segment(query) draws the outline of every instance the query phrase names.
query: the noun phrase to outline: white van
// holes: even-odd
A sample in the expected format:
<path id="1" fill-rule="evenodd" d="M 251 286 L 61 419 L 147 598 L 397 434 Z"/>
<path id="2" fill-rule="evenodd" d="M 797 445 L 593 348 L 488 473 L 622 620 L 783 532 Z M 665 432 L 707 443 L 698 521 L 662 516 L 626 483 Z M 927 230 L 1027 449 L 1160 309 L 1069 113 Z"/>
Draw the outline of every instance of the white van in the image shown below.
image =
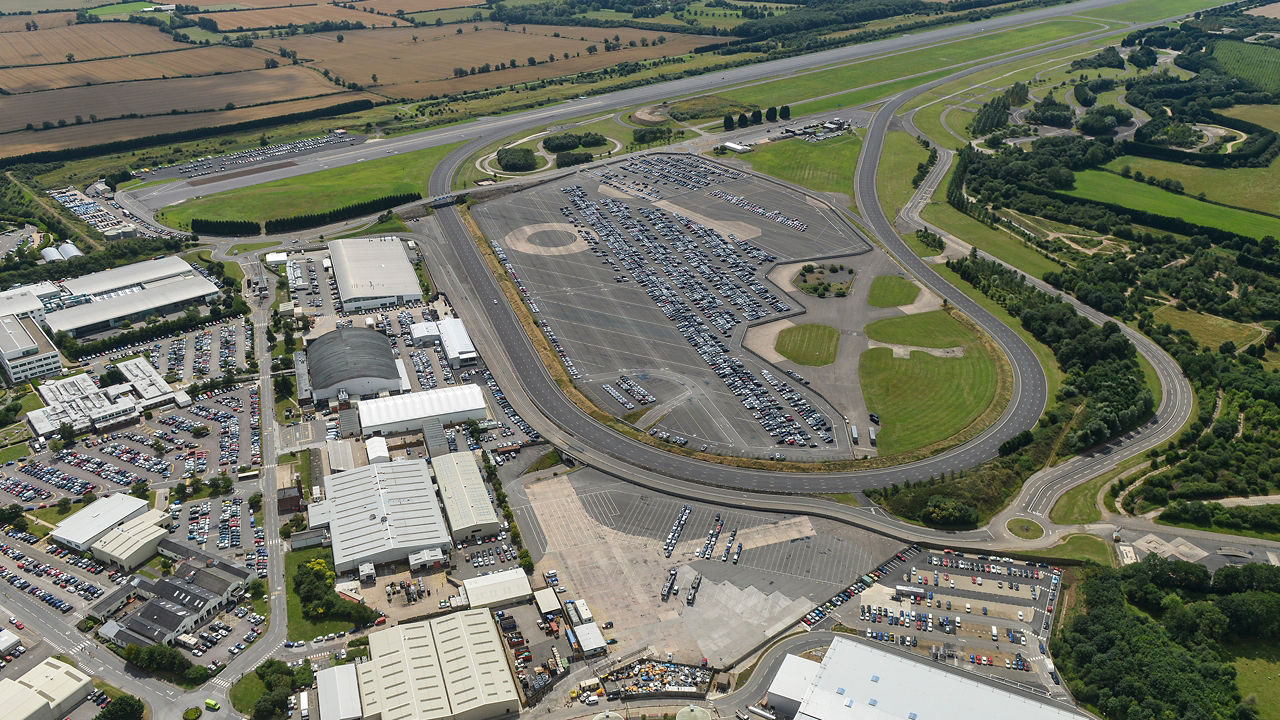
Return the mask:
<path id="1" fill-rule="evenodd" d="M 970 603 L 966 603 L 965 608 L 966 613 L 970 613 L 971 611 L 971 605 Z"/>

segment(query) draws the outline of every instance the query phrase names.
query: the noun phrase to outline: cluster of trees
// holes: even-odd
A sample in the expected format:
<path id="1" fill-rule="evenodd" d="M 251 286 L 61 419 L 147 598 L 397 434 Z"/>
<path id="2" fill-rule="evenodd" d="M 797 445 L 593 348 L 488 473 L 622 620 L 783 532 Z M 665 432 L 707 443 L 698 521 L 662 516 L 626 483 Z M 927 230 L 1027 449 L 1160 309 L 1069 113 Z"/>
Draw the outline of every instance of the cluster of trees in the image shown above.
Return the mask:
<path id="1" fill-rule="evenodd" d="M 500 168 L 505 171 L 512 172 L 525 172 L 535 170 L 537 166 L 536 156 L 531 148 L 500 148 L 496 154 L 496 159 Z"/>
<path id="2" fill-rule="evenodd" d="M 974 253 L 968 257 L 949 261 L 948 266 L 964 280 L 994 300 L 1020 321 L 1021 325 L 1038 340 L 1049 346 L 1067 376 L 1060 391 L 1063 397 L 1082 396 L 1086 402 L 1066 443 L 1067 451 L 1077 451 L 1107 440 L 1131 429 L 1151 415 L 1155 401 L 1144 383 L 1135 348 L 1114 322 L 1098 326 L 1076 312 L 1074 307 L 1027 284 L 1020 274 L 993 260 L 982 259 Z"/>
<path id="3" fill-rule="evenodd" d="M 586 151 L 568 151 L 556 153 L 555 162 L 557 168 L 564 168 L 587 163 L 591 161 L 594 157 L 593 153 Z"/>
<path id="4" fill-rule="evenodd" d="M 632 130 L 632 142 L 636 145 L 647 145 L 657 143 L 664 143 L 669 141 L 673 134 L 673 130 L 669 127 L 660 126 L 656 127 L 639 127 Z"/>
<path id="5" fill-rule="evenodd" d="M 159 644 L 143 647 L 132 645 L 126 646 L 119 652 L 127 662 L 135 667 L 152 674 L 172 679 L 192 686 L 201 684 L 208 679 L 208 669 L 201 665 L 193 664 L 184 653 L 168 645 Z"/>
<path id="6" fill-rule="evenodd" d="M 1096 707 L 1109 720 L 1140 718 L 1194 717 L 1227 720 L 1252 720 L 1258 717 L 1254 699 L 1241 697 L 1235 683 L 1236 673 L 1231 663 L 1231 641 L 1239 639 L 1272 639 L 1280 635 L 1280 569 L 1260 564 L 1224 567 L 1211 576 L 1205 567 L 1180 560 L 1165 560 L 1153 552 L 1141 562 L 1118 569 L 1092 568 L 1082 581 L 1083 611 L 1073 616 L 1052 643 L 1052 653 L 1076 700 Z"/>
<path id="7" fill-rule="evenodd" d="M 261 231 L 261 224 L 255 221 L 241 220 L 217 220 L 201 218 L 192 218 L 191 223 L 191 229 L 194 233 L 227 236 L 245 236 L 258 235 Z"/>
<path id="8" fill-rule="evenodd" d="M 1088 58 L 1077 59 L 1071 63 L 1070 67 L 1072 71 L 1088 69 L 1113 68 L 1123 70 L 1125 66 L 1125 61 L 1115 46 L 1109 46 L 1097 54 Z"/>
<path id="9" fill-rule="evenodd" d="M 925 229 L 918 229 L 916 232 L 916 239 L 926 247 L 940 253 L 945 249 L 945 243 L 941 237 L 932 231 Z"/>
<path id="10" fill-rule="evenodd" d="M 1280 505 L 1242 506 L 1227 507 L 1215 502 L 1190 501 L 1178 499 L 1170 502 L 1160 514 L 1160 520 L 1171 523 L 1187 523 L 1197 525 L 1206 529 L 1231 530 L 1248 530 L 1261 533 L 1273 533 L 1280 532 Z"/>
<path id="11" fill-rule="evenodd" d="M 104 708 L 94 716 L 94 720 L 142 720 L 145 713 L 145 704 L 137 697 L 130 695 L 121 695 L 116 697 Z"/>
<path id="12" fill-rule="evenodd" d="M 970 129 L 974 136 L 980 137 L 1008 125 L 1011 105 L 1009 98 L 1002 94 L 983 104 L 976 113 L 970 125 Z"/>
<path id="13" fill-rule="evenodd" d="M 288 702 L 291 696 L 301 689 L 310 687 L 315 680 L 310 660 L 306 660 L 297 668 L 290 668 L 287 662 L 269 658 L 254 670 L 266 690 L 254 704 L 251 714 L 252 720 L 282 720 L 289 715 Z"/>
<path id="14" fill-rule="evenodd" d="M 779 107 L 772 106 L 763 112 L 758 108 L 753 109 L 750 113 L 742 112 L 738 114 L 736 121 L 732 113 L 726 113 L 723 118 L 723 127 L 726 132 L 737 128 L 741 129 L 767 121 L 775 122 L 780 119 L 784 121 L 789 120 L 792 112 L 787 104 Z"/>
<path id="15" fill-rule="evenodd" d="M 1027 121 L 1034 124 L 1045 125 L 1062 128 L 1070 128 L 1075 120 L 1074 114 L 1068 105 L 1056 99 L 1051 91 L 1045 98 L 1034 105 L 1032 110 L 1027 116 Z"/>
<path id="16" fill-rule="evenodd" d="M 414 192 L 389 195 L 348 205 L 328 211 L 298 215 L 290 217 L 269 219 L 264 223 L 266 232 L 272 234 L 316 227 L 375 213 L 394 207 L 421 199 L 420 193 Z"/>
<path id="17" fill-rule="evenodd" d="M 929 154 L 924 162 L 918 163 L 916 172 L 912 180 L 912 187 L 917 188 L 925 179 L 932 168 L 936 163 L 939 155 L 937 149 L 930 144 L 929 141 L 922 138 L 916 138 L 921 145 L 929 150 Z"/>
<path id="18" fill-rule="evenodd" d="M 63 262 L 38 265 L 30 256 L 40 257 L 35 251 L 16 251 L 0 261 L 0 286 L 8 287 L 12 285 L 75 277 L 151 258 L 160 254 L 170 254 L 183 248 L 183 241 L 175 238 L 151 238 L 140 237 L 107 243 L 104 248 Z M 43 216 L 40 212 L 28 214 L 22 205 L 3 206 L 8 197 L 0 189 L 0 219 L 18 224 L 30 222 L 57 235 L 71 232 L 60 218 Z M 13 187 L 12 183 L 5 185 L 6 178 L 0 173 L 0 188 Z"/>
<path id="19" fill-rule="evenodd" d="M 1119 127 L 1130 124 L 1133 119 L 1133 113 L 1129 109 L 1109 105 L 1095 106 L 1089 108 L 1076 123 L 1076 128 L 1086 135 L 1094 136 L 1111 134 Z"/>
<path id="20" fill-rule="evenodd" d="M 606 137 L 601 134 L 593 132 L 587 132 L 582 134 L 564 133 L 549 136 L 543 139 L 542 145 L 548 152 L 560 152 L 574 150 L 580 147 L 599 147 L 605 145 L 608 141 Z"/>
<path id="21" fill-rule="evenodd" d="M 323 558 L 314 558 L 299 566 L 291 580 L 294 589 L 301 601 L 303 616 L 312 620 L 331 620 L 344 619 L 350 621 L 355 628 L 371 624 L 379 616 L 374 610 L 363 604 L 342 599 L 333 588 L 336 575 L 327 559 Z"/>

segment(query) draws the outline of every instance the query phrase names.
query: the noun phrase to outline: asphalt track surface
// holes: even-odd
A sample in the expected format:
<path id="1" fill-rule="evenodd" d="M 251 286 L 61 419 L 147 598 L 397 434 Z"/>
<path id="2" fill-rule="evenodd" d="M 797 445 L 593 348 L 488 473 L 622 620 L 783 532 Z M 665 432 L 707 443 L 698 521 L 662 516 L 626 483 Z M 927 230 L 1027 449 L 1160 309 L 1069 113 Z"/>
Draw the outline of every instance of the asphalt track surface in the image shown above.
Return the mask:
<path id="1" fill-rule="evenodd" d="M 192 186 L 185 182 L 169 183 L 129 192 L 125 196 L 151 211 L 192 198 L 400 153 L 464 141 L 483 139 L 482 145 L 493 143 L 517 132 L 596 113 L 607 113 L 630 107 L 788 75 L 835 64 L 939 45 L 967 38 L 1118 4 L 1124 0 L 1082 0 L 1074 3 L 996 17 L 980 22 L 951 26 L 859 44 L 599 95 L 523 112 L 477 120 L 396 138 L 370 141 L 355 147 L 291 158 L 294 166 L 213 182 L 205 175 L 200 186 Z M 445 194 L 451 189 L 445 186 L 438 194 Z M 1003 59 L 1012 59 L 1012 52 Z"/>
<path id="2" fill-rule="evenodd" d="M 944 453 L 913 463 L 871 470 L 830 473 L 786 473 L 721 465 L 689 459 L 625 437 L 599 424 L 568 400 L 545 369 L 517 319 L 453 207 L 441 209 L 436 216 L 456 256 L 467 286 L 478 300 L 511 367 L 519 369 L 515 376 L 541 413 L 574 439 L 566 448 L 571 454 L 589 449 L 639 469 L 673 478 L 740 490 L 805 493 L 860 491 L 906 480 L 915 481 L 972 467 L 996 456 L 1000 443 L 1022 430 L 1033 427 L 1043 410 L 1047 395 L 1045 375 L 1032 351 L 1016 333 L 940 277 L 904 245 L 881 209 L 876 194 L 875 177 L 882 145 L 895 111 L 907 101 L 933 88 L 987 68 L 1085 42 L 1102 33 L 1091 34 L 984 63 L 908 90 L 892 98 L 873 117 L 856 171 L 855 183 L 861 214 L 878 240 L 919 278 L 980 325 L 999 344 L 1011 361 L 1015 378 L 1011 402 L 1001 418 L 976 439 Z M 1143 449 L 1169 438 L 1189 412 L 1190 405 L 1163 407 L 1164 415 L 1104 452 L 1095 461 L 1100 467 L 1113 463 L 1118 452 L 1140 441 Z M 493 139 L 484 136 L 452 152 L 435 168 L 429 183 L 430 195 L 448 194 L 454 173 L 472 152 Z M 1170 365 L 1176 378 L 1181 376 L 1171 358 L 1149 342 L 1144 349 L 1155 366 Z M 1055 485 L 1079 481 L 1083 467 L 1070 467 Z"/>

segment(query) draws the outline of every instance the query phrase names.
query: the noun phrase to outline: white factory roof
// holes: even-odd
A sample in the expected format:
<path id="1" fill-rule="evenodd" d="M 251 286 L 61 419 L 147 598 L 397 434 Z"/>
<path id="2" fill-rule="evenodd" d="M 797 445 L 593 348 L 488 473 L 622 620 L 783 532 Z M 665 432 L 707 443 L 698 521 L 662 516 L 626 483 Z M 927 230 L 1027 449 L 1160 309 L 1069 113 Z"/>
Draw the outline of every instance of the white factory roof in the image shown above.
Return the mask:
<path id="1" fill-rule="evenodd" d="M 23 286 L 0 292 L 0 305 L 6 313 L 21 315 L 43 310 L 43 304 L 37 295 L 42 286 L 47 286 L 47 294 L 57 294 L 57 288 L 50 283 L 45 282 L 38 286 L 32 285 Z"/>
<path id="2" fill-rule="evenodd" d="M 0 680 L 0 706 L 4 706 L 6 716 L 12 720 L 43 720 L 61 716 L 79 702 L 92 686 L 90 677 L 73 666 L 51 657 L 46 659 L 16 679 L 6 678 Z"/>
<path id="3" fill-rule="evenodd" d="M 474 608 L 504 605 L 530 596 L 532 591 L 528 578 L 523 569 L 517 567 L 474 578 L 467 579 L 463 581 L 469 603 Z"/>
<path id="4" fill-rule="evenodd" d="M 377 437 L 371 437 L 366 440 L 365 445 L 365 449 L 369 463 L 376 463 L 389 462 L 390 458 L 388 445 L 385 438 Z"/>
<path id="5" fill-rule="evenodd" d="M 354 439 L 343 439 L 339 440 L 327 440 L 326 449 L 329 460 L 329 466 L 332 472 L 340 472 L 354 469 L 368 464 L 367 456 L 364 450 L 359 447 Z"/>
<path id="6" fill-rule="evenodd" d="M 411 333 L 411 339 L 415 341 L 421 339 L 419 338 L 433 341 L 439 338 L 440 332 L 437 323 L 429 321 L 426 321 L 412 324 L 410 329 Z"/>
<path id="7" fill-rule="evenodd" d="M 362 717 L 362 710 L 356 668 L 355 664 L 344 664 L 320 670 L 315 673 L 318 695 L 319 715 L 320 720 L 357 720 Z"/>
<path id="8" fill-rule="evenodd" d="M 156 509 L 150 509 L 141 515 L 126 522 L 118 527 L 111 528 L 92 545 L 93 549 L 117 559 L 127 559 L 141 548 L 166 536 L 168 532 L 159 525 L 169 516 L 164 512 Z"/>
<path id="9" fill-rule="evenodd" d="M 101 498 L 62 521 L 51 533 L 54 539 L 82 547 L 90 544 L 109 530 L 147 507 L 146 501 L 124 493 L 116 493 L 108 497 Z"/>
<path id="10" fill-rule="evenodd" d="M 138 357 L 115 363 L 116 367 L 121 370 L 127 380 L 133 387 L 134 393 L 143 405 L 151 406 L 169 398 L 173 394 L 173 390 L 156 369 L 144 358 Z"/>
<path id="11" fill-rule="evenodd" d="M 940 664 L 912 658 L 898 652 L 859 640 L 835 637 L 801 703 L 797 720 L 883 720 L 909 718 L 920 720 L 976 720 L 980 718 L 1017 718 L 1021 720 L 1082 720 L 1085 716 L 1068 707 L 1007 687 L 998 686 L 972 674 L 948 668 Z"/>
<path id="12" fill-rule="evenodd" d="M 140 262 L 101 271 L 63 281 L 61 285 L 73 294 L 95 296 L 140 284 L 144 284 L 193 272 L 191 265 L 178 256 L 169 256 L 158 259 Z"/>
<path id="13" fill-rule="evenodd" d="M 468 450 L 431 458 L 436 481 L 450 525 L 454 530 L 486 524 L 497 524 L 499 520 L 473 453 Z"/>
<path id="14" fill-rule="evenodd" d="M 439 720 L 457 717 L 495 717 L 519 711 L 519 700 L 506 657 L 506 651 L 490 614 L 482 609 L 450 614 L 433 620 L 401 625 L 369 635 L 370 660 L 358 666 L 361 698 L 366 717 L 381 713 L 382 720 Z M 485 706 L 493 706 L 489 712 L 484 712 Z"/>
<path id="15" fill-rule="evenodd" d="M 328 515 L 335 564 L 340 567 L 393 549 L 404 548 L 406 557 L 411 552 L 431 546 L 450 545 L 451 540 L 433 490 L 426 460 L 411 460 L 371 465 L 324 477 L 325 500 L 311 505 Z"/>
<path id="16" fill-rule="evenodd" d="M 37 340 L 28 330 L 17 315 L 0 315 L 0 354 L 7 356 L 12 356 L 20 354 L 38 346 Z"/>
<path id="17" fill-rule="evenodd" d="M 350 238 L 331 241 L 329 245 L 335 277 L 340 295 L 344 302 L 358 298 L 372 298 L 394 296 L 421 295 L 421 286 L 402 243 L 397 237 L 379 237 L 375 238 Z"/>
<path id="18" fill-rule="evenodd" d="M 571 629 L 577 637 L 581 651 L 586 655 L 590 655 L 606 648 L 606 641 L 598 624 L 594 622 L 589 622 Z"/>
<path id="19" fill-rule="evenodd" d="M 437 323 L 442 344 L 447 356 L 464 358 L 476 356 L 476 350 L 463 321 L 454 317 L 447 317 L 442 319 Z"/>
<path id="20" fill-rule="evenodd" d="M 460 385 L 361 401 L 358 406 L 361 427 L 367 428 L 465 412 L 481 412 L 486 407 L 484 393 L 477 384 Z"/>
<path id="21" fill-rule="evenodd" d="M 540 614 L 545 615 L 559 612 L 561 608 L 555 589 L 551 587 L 546 587 L 534 591 L 534 596 L 536 605 Z"/>
<path id="22" fill-rule="evenodd" d="M 206 278 L 194 273 L 188 277 L 167 278 L 150 282 L 98 301 L 48 313 L 44 319 L 54 334 L 61 330 L 68 331 L 151 310 L 158 307 L 195 300 L 218 292 L 218 288 Z"/>
<path id="23" fill-rule="evenodd" d="M 287 262 L 288 258 L 288 254 L 284 252 L 272 252 L 264 254 L 263 259 L 264 263 L 268 265 L 278 265 Z"/>

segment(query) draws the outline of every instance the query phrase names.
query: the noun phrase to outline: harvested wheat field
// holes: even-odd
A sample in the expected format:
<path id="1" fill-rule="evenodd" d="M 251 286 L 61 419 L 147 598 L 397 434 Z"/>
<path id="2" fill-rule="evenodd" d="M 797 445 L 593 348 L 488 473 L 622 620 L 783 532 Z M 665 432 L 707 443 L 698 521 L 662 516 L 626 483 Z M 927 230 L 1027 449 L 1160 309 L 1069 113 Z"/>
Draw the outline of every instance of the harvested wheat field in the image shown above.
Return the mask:
<path id="1" fill-rule="evenodd" d="M 38 31 L 0 33 L 0 67 L 18 66 L 49 63 L 65 63 L 67 54 L 72 53 L 76 61 L 177 49 L 186 47 L 149 26 L 127 23 L 95 23 L 45 28 L 43 24 Z"/>
<path id="2" fill-rule="evenodd" d="M 220 32 L 227 32 L 282 27 L 292 24 L 302 25 L 307 23 L 329 21 L 339 22 L 345 20 L 351 22 L 361 22 L 370 27 L 377 26 L 389 26 L 395 19 L 370 13 L 351 10 L 337 6 L 324 4 L 261 9 L 228 11 L 193 15 L 192 19 L 208 18 L 216 22 Z"/>
<path id="3" fill-rule="evenodd" d="M 1274 3 L 1260 7 L 1251 9 L 1246 11 L 1247 14 L 1272 18 L 1280 18 L 1280 3 Z"/>
<path id="4" fill-rule="evenodd" d="M 340 78 L 369 85 L 376 73 L 378 92 L 397 97 L 419 97 L 528 81 L 604 67 L 624 62 L 685 53 L 707 42 L 707 37 L 622 28 L 597 28 L 531 25 L 504 30 L 499 23 L 479 23 L 480 30 L 457 34 L 454 28 L 393 28 L 343 32 L 345 42 L 337 43 L 335 33 L 321 33 L 258 41 L 263 45 L 284 46 Z M 456 66 L 468 70 L 488 63 L 495 68 L 514 59 L 519 67 L 454 78 L 453 70 Z M 604 40 L 617 34 L 625 48 L 605 53 Z M 539 63 L 531 68 L 526 62 L 531 56 Z M 592 44 L 599 49 L 594 55 L 587 51 Z M 625 47 L 633 39 L 638 47 Z M 665 37 L 665 43 L 657 44 L 658 37 Z M 552 54 L 556 61 L 547 62 Z"/>
<path id="5" fill-rule="evenodd" d="M 263 68 L 266 55 L 260 51 L 235 47 L 210 46 L 170 52 L 148 54 L 131 57 L 6 69 L 0 76 L 0 89 L 16 94 L 61 88 L 141 80 L 213 75 Z"/>
<path id="6" fill-rule="evenodd" d="M 374 12 L 393 15 L 402 10 L 405 14 L 418 12 L 483 5 L 485 0 L 364 0 L 355 3 L 355 8 L 362 11 L 366 8 L 372 8 Z"/>
<path id="7" fill-rule="evenodd" d="M 116 118 L 126 114 L 151 115 L 168 114 L 173 108 L 181 111 L 221 110 L 228 102 L 240 107 L 319 95 L 330 95 L 342 91 L 314 72 L 298 67 L 289 67 L 196 78 L 181 78 L 70 88 L 13 96 L 0 96 L 0 132 L 22 129 L 30 122 L 39 128 L 43 122 L 58 123 L 59 119 L 71 124 L 77 115 L 87 119 L 91 113 L 102 119 Z"/>
<path id="8" fill-rule="evenodd" d="M 35 21 L 38 27 L 50 29 L 57 27 L 63 27 L 75 21 L 75 12 L 55 12 L 53 13 L 45 13 L 25 15 L 8 15 L 0 16 L 0 33 L 11 32 L 27 32 L 27 23 Z"/>
<path id="9" fill-rule="evenodd" d="M 40 151 L 92 145 L 127 139 L 204 127 L 214 127 L 334 106 L 342 103 L 365 99 L 377 102 L 383 98 L 362 92 L 343 92 L 338 94 L 226 111 L 121 119 L 40 131 L 21 131 L 3 135 L 4 140 L 0 144 L 0 158 Z"/>
<path id="10" fill-rule="evenodd" d="M 90 8 L 104 4 L 104 0 L 3 0 L 4 11 L 10 13 L 28 12 L 38 14 L 53 10 L 73 10 L 85 8 Z"/>

